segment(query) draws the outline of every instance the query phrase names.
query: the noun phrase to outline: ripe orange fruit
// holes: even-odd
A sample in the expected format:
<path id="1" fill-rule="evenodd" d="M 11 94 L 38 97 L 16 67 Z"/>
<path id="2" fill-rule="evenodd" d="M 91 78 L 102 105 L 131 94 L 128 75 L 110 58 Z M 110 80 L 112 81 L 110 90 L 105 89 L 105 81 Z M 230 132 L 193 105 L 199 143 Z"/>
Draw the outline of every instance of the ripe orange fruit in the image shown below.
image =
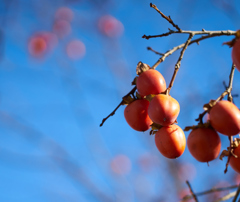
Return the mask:
<path id="1" fill-rule="evenodd" d="M 198 128 L 192 130 L 187 139 L 187 145 L 190 152 L 193 157 L 197 160 L 201 162 L 208 162 L 213 160 L 218 157 L 221 147 L 221 141 L 219 136 L 215 130 L 210 128 Z"/>
<path id="2" fill-rule="evenodd" d="M 164 156 L 168 158 L 173 159 L 178 157 L 182 155 L 185 149 L 186 143 L 186 139 L 183 130 L 177 125 L 173 124 L 173 125 L 166 126 L 159 129 L 155 135 L 155 143 L 160 153 Z"/>
<path id="3" fill-rule="evenodd" d="M 152 94 L 158 94 L 166 90 L 166 83 L 164 78 L 161 73 L 156 70 L 152 69 L 150 69 L 146 71 L 140 74 L 140 75 L 137 79 L 136 85 L 139 93 L 142 97 Z"/>
<path id="4" fill-rule="evenodd" d="M 240 71 L 240 41 L 238 38 L 232 48 L 232 52 L 231 57 L 232 55 L 232 60 L 238 70 Z"/>
<path id="5" fill-rule="evenodd" d="M 151 124 L 152 124 L 152 120 L 149 117 L 147 111 L 148 111 L 149 101 L 142 99 L 140 100 L 136 100 L 131 103 L 128 105 L 126 107 L 124 111 L 124 115 L 127 122 L 134 130 L 141 131 L 145 131 L 149 129 Z"/>
<path id="6" fill-rule="evenodd" d="M 230 165 L 233 169 L 234 170 L 239 173 L 240 173 L 240 144 L 238 147 L 233 150 L 233 153 L 239 158 L 236 158 L 233 156 L 230 157 L 229 165 L 230 163 Z"/>
<path id="7" fill-rule="evenodd" d="M 218 132 L 223 134 L 229 136 L 237 135 L 239 133 L 240 129 L 240 112 L 238 108 L 231 102 L 224 100 L 220 100 L 222 101 L 217 102 L 212 108 L 209 113 L 210 117 L 210 122 L 213 128 L 218 131 Z"/>
<path id="8" fill-rule="evenodd" d="M 180 111 L 180 107 L 179 103 L 175 99 L 168 95 L 160 94 L 158 94 L 152 99 L 149 105 L 148 112 L 149 116 L 153 122 L 154 122 L 163 126 L 166 126 L 171 124 L 175 122 Z"/>

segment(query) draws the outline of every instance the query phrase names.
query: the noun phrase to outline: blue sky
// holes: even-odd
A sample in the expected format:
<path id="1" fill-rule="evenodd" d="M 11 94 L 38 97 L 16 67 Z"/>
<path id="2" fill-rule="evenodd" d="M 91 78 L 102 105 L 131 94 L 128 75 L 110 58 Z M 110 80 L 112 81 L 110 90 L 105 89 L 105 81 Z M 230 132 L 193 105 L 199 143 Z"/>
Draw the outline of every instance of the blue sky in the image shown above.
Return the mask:
<path id="1" fill-rule="evenodd" d="M 0 173 L 0 201 L 108 201 L 178 201 L 180 191 L 187 188 L 185 181 L 189 180 L 193 188 L 197 192 L 209 189 L 218 184 L 222 186 L 236 184 L 236 174 L 230 167 L 227 174 L 223 173 L 226 161 L 215 160 L 207 165 L 196 161 L 189 153 L 187 148 L 182 156 L 176 160 L 167 160 L 156 149 L 153 136 L 149 136 L 148 132 L 142 133 L 134 131 L 125 122 L 123 114 L 124 106 L 120 107 L 116 114 L 99 127 L 100 122 L 120 103 L 122 97 L 131 90 L 136 66 L 139 61 L 153 65 L 160 57 L 147 49 L 148 45 L 158 52 L 164 52 L 186 40 L 188 36 L 173 35 L 166 38 L 142 39 L 142 35 L 152 35 L 167 32 L 171 25 L 163 19 L 154 9 L 150 8 L 148 0 L 142 1 L 91 0 L 27 1 L 6 1 L 0 2 L 1 29 L 3 37 L 0 43 L 1 50 L 0 67 Z M 194 120 L 202 110 L 202 106 L 211 99 L 216 99 L 224 90 L 223 81 L 228 81 L 231 65 L 231 49 L 221 43 L 230 40 L 234 37 L 217 37 L 189 46 L 182 61 L 180 69 L 171 92 L 172 96 L 179 101 L 181 107 L 178 121 L 179 127 L 196 124 Z M 171 16 L 175 23 L 185 30 L 236 30 L 240 27 L 239 16 L 240 3 L 236 1 L 207 1 L 173 0 L 152 2 L 165 14 Z M 55 20 L 54 16 L 59 7 L 69 7 L 74 15 L 71 25 L 71 33 L 64 37 L 58 39 L 58 43 L 54 49 L 48 52 L 40 59 L 29 54 L 28 47 L 29 39 L 37 32 L 52 32 L 52 27 Z M 120 21 L 125 29 L 120 37 L 111 38 L 100 32 L 97 23 L 102 15 L 111 15 Z M 66 53 L 66 47 L 69 42 L 76 39 L 82 41 L 87 49 L 84 57 L 78 60 L 71 60 Z M 168 85 L 180 52 L 176 52 L 165 60 L 157 69 L 162 73 Z M 233 86 L 233 93 L 238 94 L 240 87 L 240 74 L 236 70 Z M 228 139 L 221 135 L 222 150 L 228 146 Z M 234 101 L 239 108 L 240 102 L 238 96 Z M 199 200 L 206 201 L 206 197 Z"/>

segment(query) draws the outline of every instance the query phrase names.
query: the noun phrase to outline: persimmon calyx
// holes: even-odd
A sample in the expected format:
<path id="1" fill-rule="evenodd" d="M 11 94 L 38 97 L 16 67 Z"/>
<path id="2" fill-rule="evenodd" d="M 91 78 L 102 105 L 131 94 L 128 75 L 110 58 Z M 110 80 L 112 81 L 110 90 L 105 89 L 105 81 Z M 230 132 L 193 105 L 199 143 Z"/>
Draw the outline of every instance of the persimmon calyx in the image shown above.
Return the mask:
<path id="1" fill-rule="evenodd" d="M 237 30 L 236 33 L 236 38 L 240 38 L 240 30 Z"/>
<path id="2" fill-rule="evenodd" d="M 155 135 L 157 132 L 157 130 L 151 130 L 149 134 L 151 135 Z"/>
<path id="3" fill-rule="evenodd" d="M 234 39 L 233 39 L 230 41 L 225 42 L 221 45 L 225 45 L 229 46 L 229 48 L 233 47 L 234 43 L 235 45 L 236 39 L 235 37 Z"/>
<path id="4" fill-rule="evenodd" d="M 150 135 L 154 135 L 157 131 L 163 127 L 164 126 L 162 126 L 159 124 L 153 122 L 150 126 L 151 126 L 151 128 Z"/>
<path id="5" fill-rule="evenodd" d="M 220 160 L 223 160 L 224 157 L 228 157 L 230 154 L 231 153 L 227 150 L 223 150 L 219 157 Z"/>
<path id="6" fill-rule="evenodd" d="M 138 76 L 136 76 L 132 82 L 131 85 L 136 85 L 137 80 Z"/>
<path id="7" fill-rule="evenodd" d="M 219 158 L 221 160 L 224 158 L 222 157 L 227 157 L 232 156 L 236 158 L 238 158 L 238 156 L 233 153 L 233 149 L 238 147 L 240 143 L 240 139 L 238 138 L 234 138 L 233 143 L 232 142 L 231 147 L 227 147 L 227 150 L 223 150 Z"/>
<path id="8" fill-rule="evenodd" d="M 157 95 L 161 94 L 165 95 L 169 95 L 170 96 L 168 93 L 168 91 L 164 91 L 164 92 L 157 94 L 151 94 L 144 97 L 144 99 L 148 100 L 149 102 Z M 176 123 L 177 123 L 177 122 L 176 121 Z"/>
<path id="9" fill-rule="evenodd" d="M 127 105 L 131 103 L 135 100 L 131 95 L 126 95 L 128 96 L 124 96 L 122 99 L 123 101 L 123 105 Z"/>
<path id="10" fill-rule="evenodd" d="M 149 101 L 149 102 L 157 95 L 153 94 L 151 94 L 146 96 L 145 95 L 144 99 Z"/>
<path id="11" fill-rule="evenodd" d="M 164 126 L 162 126 L 159 124 L 153 122 L 151 125 L 152 130 L 158 130 L 163 127 Z"/>
<path id="12" fill-rule="evenodd" d="M 135 95 L 137 98 L 138 99 L 142 99 L 141 95 L 137 92 L 136 91 Z"/>
<path id="13" fill-rule="evenodd" d="M 231 147 L 235 148 L 239 146 L 240 142 L 240 139 L 238 138 L 234 138 L 233 142 L 231 146 Z"/>
<path id="14" fill-rule="evenodd" d="M 136 93 L 135 91 L 135 95 L 133 94 L 127 95 L 122 98 L 123 102 L 122 105 L 127 105 L 133 102 L 133 101 L 142 99 L 142 98 L 137 91 Z"/>
<path id="15" fill-rule="evenodd" d="M 223 150 L 219 158 L 221 160 L 223 159 L 221 158 L 228 156 L 226 157 L 232 156 L 236 158 L 238 158 L 238 156 L 233 153 L 233 148 L 231 147 L 227 147 L 227 150 Z"/>
<path id="16" fill-rule="evenodd" d="M 188 126 L 185 127 L 184 130 L 185 131 L 193 130 L 199 128 L 212 128 L 209 121 L 208 122 L 201 124 L 200 122 L 198 125 Z"/>
<path id="17" fill-rule="evenodd" d="M 210 100 L 209 103 L 205 104 L 204 104 L 203 108 L 204 110 L 209 112 L 212 107 L 216 104 L 216 100 Z"/>
<path id="18" fill-rule="evenodd" d="M 136 74 L 139 75 L 144 72 L 150 69 L 150 66 L 147 64 L 143 63 L 140 61 L 137 65 L 136 70 Z"/>
<path id="19" fill-rule="evenodd" d="M 240 30 L 237 30 L 236 33 L 236 37 L 230 41 L 225 42 L 221 45 L 228 45 L 230 49 L 232 47 L 233 47 L 235 43 L 240 37 Z"/>

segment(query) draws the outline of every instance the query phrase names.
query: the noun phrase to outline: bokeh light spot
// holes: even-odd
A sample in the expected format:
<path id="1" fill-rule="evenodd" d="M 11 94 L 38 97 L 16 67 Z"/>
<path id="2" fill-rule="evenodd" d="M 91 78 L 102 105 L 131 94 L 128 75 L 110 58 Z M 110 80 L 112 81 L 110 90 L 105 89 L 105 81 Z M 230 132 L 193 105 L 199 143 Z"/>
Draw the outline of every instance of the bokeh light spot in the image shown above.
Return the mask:
<path id="1" fill-rule="evenodd" d="M 47 49 L 47 44 L 44 38 L 40 36 L 34 36 L 30 38 L 28 45 L 28 49 L 30 54 L 35 57 L 41 57 L 46 53 Z"/>
<path id="2" fill-rule="evenodd" d="M 86 52 L 86 50 L 85 46 L 83 42 L 79 40 L 74 40 L 70 42 L 69 42 L 66 48 L 66 50 L 67 54 L 70 59 L 77 60 L 83 58 Z"/>
<path id="3" fill-rule="evenodd" d="M 113 172 L 117 174 L 123 174 L 121 175 L 128 174 L 131 170 L 132 165 L 130 159 L 125 155 L 118 155 L 114 157 L 111 162 L 111 165 L 110 165 Z"/>
<path id="4" fill-rule="evenodd" d="M 179 179 L 184 180 L 182 181 L 191 180 L 189 181 L 193 180 L 196 176 L 197 171 L 195 166 L 191 163 L 185 162 L 183 164 L 182 162 L 179 166 L 178 171 L 178 175 Z"/>
<path id="5" fill-rule="evenodd" d="M 69 22 L 65 20 L 56 20 L 53 25 L 53 32 L 60 38 L 62 38 L 70 34 L 72 30 L 71 26 Z"/>
<path id="6" fill-rule="evenodd" d="M 191 195 L 191 193 L 189 189 L 190 188 L 186 188 L 184 189 L 183 189 L 178 193 L 179 199 L 183 199 L 185 196 L 190 195 Z M 194 202 L 195 201 L 193 198 L 191 199 L 185 201 L 191 202 Z"/>
<path id="7" fill-rule="evenodd" d="M 71 22 L 73 18 L 74 15 L 72 10 L 69 8 L 65 7 L 61 7 L 56 11 L 55 15 L 55 19 L 65 20 L 69 22 Z"/>
<path id="8" fill-rule="evenodd" d="M 99 19 L 98 24 L 99 30 L 105 35 L 109 37 L 114 37 L 112 38 L 119 37 L 123 34 L 124 28 L 123 24 L 118 20 L 114 17 L 110 15 L 106 15 L 104 16 L 103 16 Z"/>

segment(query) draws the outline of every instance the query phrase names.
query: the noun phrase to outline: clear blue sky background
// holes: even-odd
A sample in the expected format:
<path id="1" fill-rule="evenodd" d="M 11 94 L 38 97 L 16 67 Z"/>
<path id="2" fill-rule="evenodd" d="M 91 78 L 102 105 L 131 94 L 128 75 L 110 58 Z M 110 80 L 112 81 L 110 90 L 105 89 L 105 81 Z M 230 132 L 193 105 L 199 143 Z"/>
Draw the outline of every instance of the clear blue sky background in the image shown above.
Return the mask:
<path id="1" fill-rule="evenodd" d="M 131 82 L 135 76 L 135 68 L 139 61 L 153 65 L 158 59 L 157 55 L 147 49 L 148 45 L 158 52 L 164 52 L 186 40 L 188 36 L 172 36 L 147 40 L 142 38 L 142 34 L 151 35 L 167 32 L 171 25 L 149 6 L 150 2 L 154 3 L 164 14 L 169 15 L 180 28 L 187 30 L 237 30 L 240 26 L 240 2 L 236 0 L 201 0 L 164 1 L 134 0 L 80 0 L 56 1 L 40 0 L 6 0 L 0 2 L 0 19 L 2 35 L 0 46 L 1 53 L 0 66 L 0 201 L 117 201 L 121 202 L 170 201 L 178 201 L 180 192 L 187 188 L 185 181 L 189 180 L 194 190 L 198 192 L 217 186 L 224 186 L 236 184 L 237 174 L 231 169 L 224 175 L 226 159 L 212 161 L 209 165 L 197 162 L 189 153 L 187 148 L 182 156 L 176 160 L 167 160 L 156 149 L 153 136 L 149 136 L 148 132 L 142 133 L 133 131 L 126 123 L 123 115 L 124 105 L 100 129 L 99 124 L 119 103 L 122 97 L 132 89 Z M 181 108 L 178 123 L 180 127 L 196 124 L 194 120 L 202 110 L 202 105 L 212 99 L 216 99 L 224 90 L 223 81 L 228 82 L 231 65 L 231 49 L 221 43 L 230 40 L 234 37 L 219 37 L 203 41 L 198 45 L 191 45 L 186 52 L 170 95 L 179 101 Z M 55 49 L 39 60 L 28 54 L 28 39 L 36 32 L 45 31 L 51 32 L 56 10 L 63 6 L 73 9 L 74 17 L 71 23 L 72 33 L 59 40 Z M 107 14 L 112 15 L 124 25 L 124 33 L 118 38 L 107 37 L 99 31 L 97 24 L 99 18 Z M 65 47 L 72 39 L 79 39 L 85 44 L 86 54 L 82 59 L 73 61 L 66 56 Z M 169 84 L 179 53 L 177 52 L 167 58 L 158 68 Z M 233 94 L 240 94 L 240 73 L 236 71 L 233 86 Z M 228 139 L 222 135 L 222 150 L 228 146 Z M 239 108 L 240 104 L 239 96 L 234 100 Z M 203 197 L 199 201 L 211 200 Z"/>

